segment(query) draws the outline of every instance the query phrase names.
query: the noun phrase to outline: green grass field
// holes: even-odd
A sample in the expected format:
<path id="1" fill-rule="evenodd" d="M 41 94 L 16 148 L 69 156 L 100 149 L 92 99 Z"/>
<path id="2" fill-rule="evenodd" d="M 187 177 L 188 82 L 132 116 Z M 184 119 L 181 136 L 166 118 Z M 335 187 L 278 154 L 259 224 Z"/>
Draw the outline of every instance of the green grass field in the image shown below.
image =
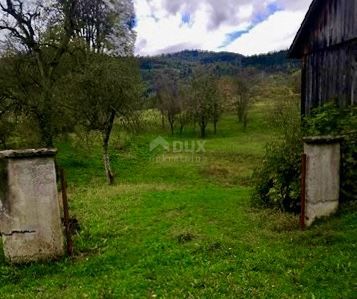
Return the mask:
<path id="1" fill-rule="evenodd" d="M 110 187 L 106 185 L 102 167 L 99 143 L 95 141 L 88 142 L 75 140 L 60 141 L 58 161 L 66 170 L 70 187 L 69 191 L 71 214 L 80 221 L 81 231 L 75 238 L 75 254 L 73 258 L 64 258 L 55 262 L 13 266 L 7 265 L 3 257 L 0 258 L 0 298 L 357 298 L 356 268 L 357 220 L 356 205 L 344 206 L 336 216 L 318 223 L 308 231 L 302 232 L 298 229 L 298 217 L 270 210 L 257 210 L 250 206 L 251 176 L 253 169 L 261 161 L 265 145 L 274 134 L 264 120 L 263 109 L 259 106 L 254 109 L 248 129 L 244 132 L 233 115 L 226 115 L 219 125 L 219 133 L 214 137 L 211 132 L 206 141 L 206 152 L 194 155 L 187 153 L 170 153 L 162 156 L 162 152 L 150 152 L 149 143 L 159 135 L 170 141 L 196 141 L 196 135 L 191 128 L 181 136 L 172 137 L 161 131 L 140 134 L 133 136 L 116 131 L 112 144 L 112 159 L 117 178 L 116 184 Z"/>

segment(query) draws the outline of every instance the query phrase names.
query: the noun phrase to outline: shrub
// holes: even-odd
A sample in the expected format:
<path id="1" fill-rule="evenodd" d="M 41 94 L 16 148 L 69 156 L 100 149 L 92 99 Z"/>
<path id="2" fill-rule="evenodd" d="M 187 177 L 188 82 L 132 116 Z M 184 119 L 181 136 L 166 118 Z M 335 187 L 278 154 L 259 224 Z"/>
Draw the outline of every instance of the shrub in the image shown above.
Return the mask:
<path id="1" fill-rule="evenodd" d="M 270 118 L 274 128 L 279 132 L 277 139 L 267 145 L 264 157 L 263 162 L 254 172 L 253 179 L 255 186 L 253 194 L 253 201 L 255 205 L 262 205 L 266 207 L 276 207 L 284 211 L 293 212 L 298 212 L 300 205 L 300 171 L 302 147 L 302 139 L 299 107 L 296 103 L 296 99 L 291 99 L 277 103 L 274 108 Z"/>
<path id="2" fill-rule="evenodd" d="M 323 135 L 344 136 L 344 141 L 342 145 L 341 199 L 345 201 L 350 200 L 356 200 L 357 188 L 356 181 L 357 183 L 357 120 L 357 107 L 340 108 L 332 104 L 328 104 L 313 110 L 310 116 L 304 118 L 302 129 L 297 117 L 300 118 L 299 113 L 295 114 L 293 106 L 289 107 L 289 102 L 286 106 L 279 104 L 279 111 L 275 111 L 274 125 L 279 129 L 281 133 L 279 138 L 267 145 L 266 151 L 262 165 L 254 171 L 254 177 L 255 187 L 253 195 L 254 204 L 263 205 L 269 207 L 277 207 L 285 211 L 298 212 L 300 208 L 300 176 L 301 154 L 303 151 L 302 136 L 316 136 Z"/>
<path id="3" fill-rule="evenodd" d="M 255 188 L 254 197 L 254 201 L 268 207 L 278 207 L 284 211 L 293 212 L 298 212 L 300 204 L 300 172 L 302 145 L 301 138 L 295 131 L 292 138 L 285 138 L 271 143 L 267 145 L 264 159 L 262 165 L 254 173 Z"/>

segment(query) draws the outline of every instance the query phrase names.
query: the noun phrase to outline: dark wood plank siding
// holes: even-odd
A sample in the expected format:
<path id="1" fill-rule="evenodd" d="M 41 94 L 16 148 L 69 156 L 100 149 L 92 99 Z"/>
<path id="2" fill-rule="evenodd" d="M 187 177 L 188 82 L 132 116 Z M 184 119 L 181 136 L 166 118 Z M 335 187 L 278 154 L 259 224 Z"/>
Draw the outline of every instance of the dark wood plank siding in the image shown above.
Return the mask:
<path id="1" fill-rule="evenodd" d="M 329 101 L 333 101 L 340 106 L 353 105 L 357 105 L 357 0 L 314 0 L 311 5 L 308 13 L 298 33 L 290 50 L 290 57 L 295 58 L 303 58 L 302 77 L 302 114 L 309 114 L 313 108 L 320 106 Z"/>
<path id="2" fill-rule="evenodd" d="M 350 41 L 351 40 L 357 38 L 357 0 L 327 0 L 321 9 L 309 21 L 309 25 L 308 27 L 312 29 L 303 36 L 303 51 L 304 55 L 333 46 Z"/>
<path id="3" fill-rule="evenodd" d="M 356 104 L 357 90 L 357 41 L 355 40 L 348 43 L 344 43 L 340 45 L 306 55 L 304 59 L 302 74 L 303 82 L 303 90 L 302 94 L 303 98 L 302 110 L 303 114 L 309 114 L 313 108 L 320 106 L 327 102 L 332 101 L 341 106 L 352 105 Z"/>
<path id="4" fill-rule="evenodd" d="M 357 46 L 357 42 L 356 41 L 354 48 L 353 46 L 351 50 L 352 62 L 352 71 L 351 69 L 352 75 L 352 80 L 351 78 L 352 83 L 351 90 L 352 90 L 351 101 L 351 105 L 357 105 Z"/>

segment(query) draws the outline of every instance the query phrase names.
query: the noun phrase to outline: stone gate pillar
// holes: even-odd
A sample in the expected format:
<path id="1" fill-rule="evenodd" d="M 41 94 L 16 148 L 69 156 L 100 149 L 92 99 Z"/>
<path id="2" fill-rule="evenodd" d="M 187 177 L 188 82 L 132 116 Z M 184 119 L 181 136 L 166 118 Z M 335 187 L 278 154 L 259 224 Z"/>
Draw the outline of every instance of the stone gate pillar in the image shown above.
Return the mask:
<path id="1" fill-rule="evenodd" d="M 64 255 L 64 250 L 63 245 L 64 243 L 59 204 L 57 198 L 57 185 L 54 158 L 56 154 L 56 150 L 52 149 L 40 149 L 38 150 L 30 150 L 6 151 L 0 152 L 0 230 L 2 237 L 5 256 L 10 262 L 19 263 L 50 259 Z"/>
<path id="2" fill-rule="evenodd" d="M 307 158 L 306 162 L 305 199 L 306 197 L 305 208 L 305 213 L 304 218 L 306 226 L 310 226 L 316 219 L 329 216 L 336 212 L 339 206 L 340 184 L 340 173 L 341 153 L 340 144 L 343 139 L 329 136 L 323 136 L 321 137 L 310 137 L 304 138 L 304 152 Z"/>

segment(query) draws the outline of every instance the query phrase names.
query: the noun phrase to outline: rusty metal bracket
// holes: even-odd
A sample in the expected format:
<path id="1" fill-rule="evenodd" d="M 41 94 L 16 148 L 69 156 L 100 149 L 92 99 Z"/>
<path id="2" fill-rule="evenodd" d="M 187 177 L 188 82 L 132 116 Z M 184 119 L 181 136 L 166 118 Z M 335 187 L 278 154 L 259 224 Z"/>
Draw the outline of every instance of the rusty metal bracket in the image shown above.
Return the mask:
<path id="1" fill-rule="evenodd" d="M 73 242 L 70 227 L 69 209 L 67 193 L 67 183 L 65 177 L 65 173 L 63 168 L 59 168 L 60 174 L 61 183 L 62 199 L 63 203 L 64 221 L 66 240 L 66 249 L 68 257 L 73 255 Z"/>
<path id="2" fill-rule="evenodd" d="M 305 222 L 306 199 L 306 181 L 307 161 L 307 156 L 306 154 L 302 154 L 301 173 L 301 207 L 300 224 L 301 230 L 305 230 L 306 227 Z"/>

